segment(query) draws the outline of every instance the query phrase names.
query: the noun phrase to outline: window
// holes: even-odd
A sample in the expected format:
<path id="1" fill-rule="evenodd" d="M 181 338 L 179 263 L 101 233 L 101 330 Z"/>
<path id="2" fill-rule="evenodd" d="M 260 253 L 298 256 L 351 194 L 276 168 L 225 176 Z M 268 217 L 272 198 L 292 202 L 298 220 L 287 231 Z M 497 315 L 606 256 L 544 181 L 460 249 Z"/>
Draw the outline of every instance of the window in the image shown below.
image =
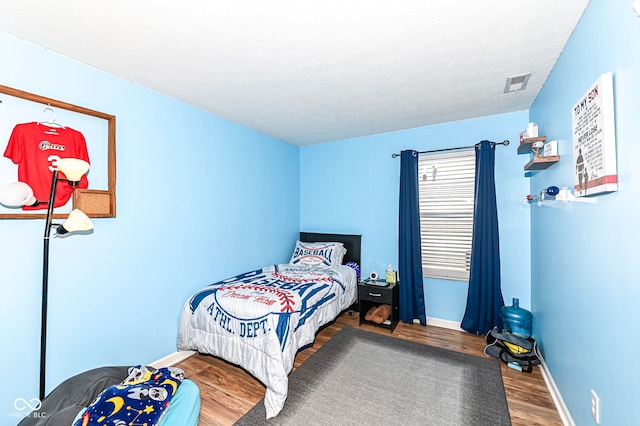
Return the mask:
<path id="1" fill-rule="evenodd" d="M 473 226 L 475 167 L 475 150 L 431 154 L 420 154 L 418 163 L 419 197 L 423 275 L 426 277 L 465 281 L 469 279 L 470 260 Z"/>

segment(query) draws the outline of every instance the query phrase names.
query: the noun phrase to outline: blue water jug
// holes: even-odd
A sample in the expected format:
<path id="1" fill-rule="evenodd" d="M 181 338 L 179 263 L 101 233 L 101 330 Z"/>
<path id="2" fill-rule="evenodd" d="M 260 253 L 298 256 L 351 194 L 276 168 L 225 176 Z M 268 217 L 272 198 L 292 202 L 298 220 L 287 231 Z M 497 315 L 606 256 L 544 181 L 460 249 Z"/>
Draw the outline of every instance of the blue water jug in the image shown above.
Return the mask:
<path id="1" fill-rule="evenodd" d="M 500 309 L 500 313 L 504 326 L 504 330 L 505 330 L 515 335 L 526 339 L 527 338 L 531 337 L 532 331 L 532 313 L 525 309 L 519 307 L 519 298 L 513 298 L 513 306 L 504 306 Z"/>

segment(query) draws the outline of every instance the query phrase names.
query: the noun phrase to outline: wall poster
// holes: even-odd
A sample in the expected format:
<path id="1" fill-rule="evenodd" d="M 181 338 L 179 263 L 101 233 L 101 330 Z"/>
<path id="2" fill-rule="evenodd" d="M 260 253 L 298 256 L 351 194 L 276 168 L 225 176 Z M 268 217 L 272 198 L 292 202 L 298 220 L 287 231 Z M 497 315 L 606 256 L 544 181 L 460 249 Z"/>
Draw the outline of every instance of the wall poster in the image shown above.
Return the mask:
<path id="1" fill-rule="evenodd" d="M 616 155 L 615 124 L 613 86 L 613 73 L 606 73 L 601 75 L 573 107 L 572 114 L 572 121 L 574 161 L 574 192 L 576 197 L 589 196 L 618 190 Z"/>

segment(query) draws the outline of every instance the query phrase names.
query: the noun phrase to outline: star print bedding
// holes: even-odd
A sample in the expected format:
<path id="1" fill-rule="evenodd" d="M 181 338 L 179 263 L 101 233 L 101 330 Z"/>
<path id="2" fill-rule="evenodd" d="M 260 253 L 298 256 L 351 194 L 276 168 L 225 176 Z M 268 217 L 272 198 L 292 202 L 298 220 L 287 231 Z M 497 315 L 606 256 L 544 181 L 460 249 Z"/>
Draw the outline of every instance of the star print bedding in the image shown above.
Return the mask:
<path id="1" fill-rule="evenodd" d="M 357 280 L 355 270 L 348 266 L 331 264 L 335 259 L 327 260 L 328 251 L 316 252 L 294 251 L 295 263 L 274 265 L 234 277 L 209 286 L 197 292 L 184 304 L 180 320 L 178 346 L 179 350 L 194 350 L 214 355 L 243 367 L 267 387 L 264 400 L 267 418 L 275 417 L 284 405 L 288 391 L 288 374 L 292 369 L 296 353 L 302 347 L 313 342 L 316 332 L 320 327 L 336 318 L 339 313 L 353 304 L 357 297 Z M 305 264 L 305 257 L 315 265 Z"/>
<path id="2" fill-rule="evenodd" d="M 117 418 L 123 415 L 129 415 L 130 420 L 138 414 L 131 403 L 124 404 L 125 398 L 130 392 L 123 388 L 122 405 L 116 395 L 108 396 L 108 390 L 114 386 L 130 386 L 131 395 L 143 396 L 138 400 L 134 399 L 134 403 L 138 401 L 145 404 L 144 411 L 157 415 L 154 420 L 144 419 L 139 416 L 137 420 L 160 426 L 194 426 L 198 424 L 201 403 L 199 387 L 194 382 L 187 378 L 182 379 L 182 372 L 172 368 L 157 370 L 162 374 L 155 379 L 162 379 L 159 386 L 152 386 L 154 368 L 141 366 L 132 367 L 122 366 L 108 366 L 85 371 L 67 379 L 55 388 L 40 404 L 37 409 L 27 415 L 19 422 L 18 426 L 47 426 L 74 425 L 79 421 L 84 422 L 82 415 L 99 410 L 105 411 L 97 417 L 104 417 L 101 422 L 95 423 L 88 419 L 88 425 L 98 424 L 103 425 L 116 425 L 130 422 Z M 145 397 L 152 395 L 159 401 L 162 391 L 146 391 L 152 387 L 163 387 L 167 392 L 167 397 L 161 402 Z M 147 404 L 153 406 L 157 401 L 162 405 L 158 408 L 146 408 Z M 144 377 L 151 379 L 144 383 L 140 379 Z"/>
<path id="3" fill-rule="evenodd" d="M 163 368 L 153 372 L 142 366 L 137 366 L 129 369 L 129 375 L 123 382 L 106 388 L 79 416 L 72 426 L 83 426 L 103 424 L 124 425 L 157 425 L 168 410 L 170 403 L 184 379 L 184 373 L 181 369 L 173 367 Z"/>

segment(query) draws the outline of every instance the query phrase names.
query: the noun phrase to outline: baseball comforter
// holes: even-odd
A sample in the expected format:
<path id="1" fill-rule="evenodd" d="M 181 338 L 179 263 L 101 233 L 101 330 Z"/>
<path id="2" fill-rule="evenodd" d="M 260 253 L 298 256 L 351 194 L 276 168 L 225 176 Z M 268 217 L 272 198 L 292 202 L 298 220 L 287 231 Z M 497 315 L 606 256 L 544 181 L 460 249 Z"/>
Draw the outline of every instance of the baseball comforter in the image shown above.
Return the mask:
<path id="1" fill-rule="evenodd" d="M 311 268 L 282 264 L 267 267 L 228 279 L 209 286 L 197 292 L 184 304 L 180 320 L 178 343 L 178 350 L 193 350 L 214 355 L 241 366 L 267 387 L 264 400 L 267 418 L 275 417 L 281 410 L 288 394 L 288 375 L 292 368 L 297 351 L 314 340 L 316 331 L 323 325 L 335 319 L 340 312 L 354 303 L 357 298 L 357 283 L 356 272 L 351 267 L 342 265 L 326 269 Z"/>

